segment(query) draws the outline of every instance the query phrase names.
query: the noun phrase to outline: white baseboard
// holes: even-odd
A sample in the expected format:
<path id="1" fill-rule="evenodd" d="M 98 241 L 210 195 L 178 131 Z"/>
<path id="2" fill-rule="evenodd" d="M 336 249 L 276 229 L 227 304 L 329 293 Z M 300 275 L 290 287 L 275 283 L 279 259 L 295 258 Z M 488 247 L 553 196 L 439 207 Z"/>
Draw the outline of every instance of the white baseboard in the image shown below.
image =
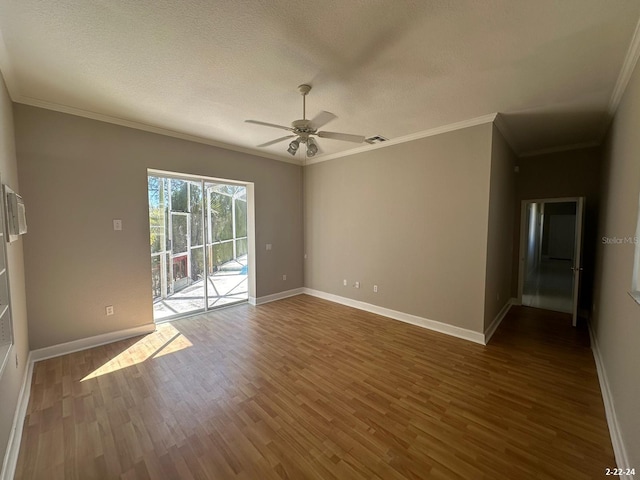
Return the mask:
<path id="1" fill-rule="evenodd" d="M 15 413 L 11 432 L 0 475 L 0 480 L 10 480 L 14 478 L 19 452 L 23 427 L 29 401 L 32 377 L 35 362 L 87 349 L 125 339 L 149 333 L 155 331 L 155 323 L 99 335 L 31 351 L 28 356 L 26 367 Z"/>
<path id="2" fill-rule="evenodd" d="M 608 380 L 597 341 L 590 322 L 589 321 L 588 325 L 592 349 L 603 399 L 607 421 L 615 456 L 617 467 L 621 469 L 633 468 L 634 466 L 630 465 L 622 437 L 614 406 L 613 399 Z M 634 480 L 635 476 L 619 476 L 627 480 Z"/>
<path id="3" fill-rule="evenodd" d="M 393 310 L 364 302 L 308 288 L 304 288 L 302 293 L 306 294 L 341 304 L 411 324 L 473 342 L 484 345 L 484 334 L 470 330 L 402 312 Z"/>
<path id="4" fill-rule="evenodd" d="M 12 480 L 14 479 L 19 453 L 22 436 L 23 427 L 29 400 L 33 370 L 33 361 L 31 357 L 31 353 L 29 353 L 16 408 L 14 416 L 8 444 L 0 474 L 0 480 Z"/>
<path id="5" fill-rule="evenodd" d="M 111 332 L 43 348 L 31 351 L 30 354 L 32 361 L 35 362 L 87 349 L 141 335 L 147 334 L 155 331 L 156 327 L 153 323 L 127 329 Z"/>
<path id="6" fill-rule="evenodd" d="M 253 305 L 260 305 L 290 297 L 302 294 L 305 289 L 301 287 L 269 295 L 256 298 L 253 299 L 253 302 L 249 301 Z"/>
<path id="7" fill-rule="evenodd" d="M 506 303 L 498 314 L 489 326 L 485 331 L 484 336 L 484 340 L 485 346 L 489 342 L 491 338 L 513 305 L 517 303 L 517 299 L 511 297 Z"/>

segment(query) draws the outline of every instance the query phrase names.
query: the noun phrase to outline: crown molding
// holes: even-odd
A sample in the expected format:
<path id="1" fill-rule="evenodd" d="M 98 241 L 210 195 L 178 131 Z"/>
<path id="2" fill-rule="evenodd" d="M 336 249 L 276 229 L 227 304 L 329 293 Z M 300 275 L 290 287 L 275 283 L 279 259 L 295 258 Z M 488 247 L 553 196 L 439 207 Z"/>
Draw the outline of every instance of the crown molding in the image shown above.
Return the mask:
<path id="1" fill-rule="evenodd" d="M 54 103 L 34 98 L 22 96 L 18 96 L 14 101 L 18 103 L 82 117 L 157 134 L 212 146 L 220 148 L 297 165 L 302 165 L 301 161 L 295 158 L 287 158 L 276 155 L 258 151 L 253 149 L 229 144 L 213 140 L 198 136 L 187 134 L 164 128 L 146 124 L 139 122 L 127 120 L 121 118 Z"/>
<path id="2" fill-rule="evenodd" d="M 554 153 L 572 150 L 577 150 L 581 149 L 597 147 L 601 145 L 601 142 L 597 141 L 593 141 L 591 142 L 587 142 L 572 144 L 563 145 L 541 149 L 523 152 L 518 155 L 520 158 L 529 157 Z"/>
<path id="3" fill-rule="evenodd" d="M 607 111 L 611 117 L 614 115 L 619 105 L 640 56 L 640 19 L 637 24 L 631 41 L 626 53 L 624 61 L 610 99 Z"/>
<path id="4" fill-rule="evenodd" d="M 7 90 L 12 101 L 15 101 L 15 95 L 17 94 L 18 90 L 14 72 L 6 46 L 3 35 L 0 29 L 0 75 L 3 77 Z"/>
<path id="5" fill-rule="evenodd" d="M 600 144 L 604 141 L 609 126 L 614 117 L 634 71 L 640 55 L 640 19 L 637 24 L 633 35 L 625 56 L 622 67 L 619 74 L 608 104 L 607 112 L 601 128 L 600 137 Z"/>
<path id="6" fill-rule="evenodd" d="M 503 114 L 497 113 L 493 123 L 500 132 L 513 151 L 517 155 L 515 156 L 520 156 L 520 151 L 517 147 L 517 143 L 514 135 L 512 131 L 508 126 L 504 119 Z"/>
<path id="7" fill-rule="evenodd" d="M 361 153 L 383 148 L 408 142 L 453 131 L 483 124 L 494 122 L 498 114 L 492 113 L 486 115 L 454 123 L 441 126 L 415 133 L 399 137 L 377 144 L 364 146 L 311 159 L 307 159 L 304 165 L 306 166 L 326 161 L 345 157 Z"/>

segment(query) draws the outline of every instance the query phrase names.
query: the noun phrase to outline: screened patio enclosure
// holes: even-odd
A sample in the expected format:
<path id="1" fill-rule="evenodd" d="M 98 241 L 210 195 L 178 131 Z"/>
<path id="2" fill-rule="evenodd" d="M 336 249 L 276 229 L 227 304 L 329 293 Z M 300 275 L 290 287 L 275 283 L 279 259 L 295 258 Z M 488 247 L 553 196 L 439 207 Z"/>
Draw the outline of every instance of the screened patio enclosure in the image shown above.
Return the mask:
<path id="1" fill-rule="evenodd" d="M 154 320 L 162 320 L 237 302 L 246 301 L 248 297 L 248 283 L 247 190 L 245 185 L 219 183 L 206 180 L 149 174 L 148 179 L 149 211 Z"/>

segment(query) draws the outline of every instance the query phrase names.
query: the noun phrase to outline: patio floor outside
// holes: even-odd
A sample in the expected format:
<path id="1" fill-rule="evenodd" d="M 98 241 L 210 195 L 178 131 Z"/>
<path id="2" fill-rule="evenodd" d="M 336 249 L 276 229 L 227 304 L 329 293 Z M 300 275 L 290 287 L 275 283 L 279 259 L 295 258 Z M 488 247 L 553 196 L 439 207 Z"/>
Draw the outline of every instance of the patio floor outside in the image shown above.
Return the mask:
<path id="1" fill-rule="evenodd" d="M 217 272 L 207 278 L 208 309 L 248 300 L 247 256 L 245 255 L 222 265 Z M 205 287 L 204 278 L 165 298 L 158 298 L 153 301 L 154 319 L 157 322 L 174 316 L 181 315 L 204 309 Z"/>

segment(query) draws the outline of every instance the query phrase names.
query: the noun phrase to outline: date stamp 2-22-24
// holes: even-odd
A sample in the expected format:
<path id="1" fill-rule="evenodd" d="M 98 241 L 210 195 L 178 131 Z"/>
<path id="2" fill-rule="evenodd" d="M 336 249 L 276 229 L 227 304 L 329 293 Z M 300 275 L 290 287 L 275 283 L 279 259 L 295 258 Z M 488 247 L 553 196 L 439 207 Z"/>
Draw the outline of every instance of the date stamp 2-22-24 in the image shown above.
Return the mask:
<path id="1" fill-rule="evenodd" d="M 605 468 L 605 475 L 610 476 L 628 476 L 635 475 L 635 468 Z"/>

